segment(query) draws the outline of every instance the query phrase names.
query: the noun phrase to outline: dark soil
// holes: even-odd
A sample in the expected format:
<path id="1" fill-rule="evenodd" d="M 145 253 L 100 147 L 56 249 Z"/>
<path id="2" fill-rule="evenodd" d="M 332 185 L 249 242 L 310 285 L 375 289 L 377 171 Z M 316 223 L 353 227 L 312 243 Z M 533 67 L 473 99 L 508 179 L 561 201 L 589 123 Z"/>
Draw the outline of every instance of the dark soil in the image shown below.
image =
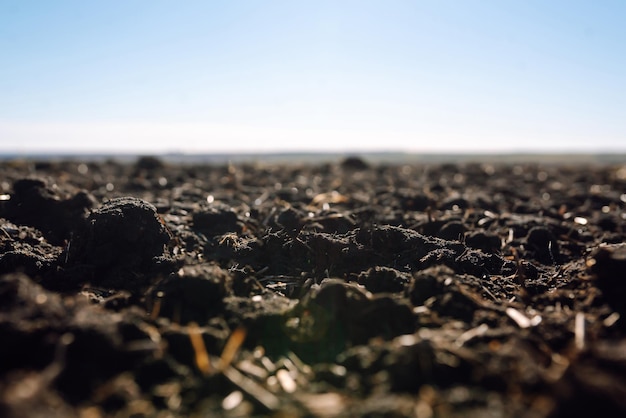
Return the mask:
<path id="1" fill-rule="evenodd" d="M 345 416 L 370 417 L 519 417 L 626 416 L 626 165 L 512 164 L 468 164 L 373 165 L 355 157 L 335 164 L 287 165 L 265 164 L 209 165 L 171 164 L 146 156 L 131 164 L 15 161 L 2 163 L 0 194 L 0 416 L 7 417 Z"/>

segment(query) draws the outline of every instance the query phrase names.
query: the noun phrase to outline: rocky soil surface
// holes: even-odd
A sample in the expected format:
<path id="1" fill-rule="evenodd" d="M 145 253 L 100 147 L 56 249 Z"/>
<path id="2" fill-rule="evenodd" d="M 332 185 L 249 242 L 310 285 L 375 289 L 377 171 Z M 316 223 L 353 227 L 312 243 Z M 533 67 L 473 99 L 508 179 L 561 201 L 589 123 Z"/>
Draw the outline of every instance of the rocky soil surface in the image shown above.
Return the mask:
<path id="1" fill-rule="evenodd" d="M 154 157 L 143 157 L 132 163 L 4 161 L 0 172 L 0 417 L 246 417 L 523 417 L 626 416 L 626 165 L 507 164 L 371 164 L 356 157 L 319 165 L 250 163 L 216 165 L 169 164 Z"/>

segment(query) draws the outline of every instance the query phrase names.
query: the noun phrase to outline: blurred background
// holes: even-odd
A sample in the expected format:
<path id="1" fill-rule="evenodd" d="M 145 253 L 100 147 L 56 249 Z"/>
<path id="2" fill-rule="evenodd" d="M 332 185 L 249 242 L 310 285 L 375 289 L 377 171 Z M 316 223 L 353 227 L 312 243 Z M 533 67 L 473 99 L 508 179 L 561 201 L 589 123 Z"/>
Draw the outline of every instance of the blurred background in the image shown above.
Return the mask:
<path id="1" fill-rule="evenodd" d="M 0 0 L 0 153 L 190 153 L 385 152 L 444 153 L 626 153 L 626 1 L 529 0 L 385 1 L 317 0 L 308 2 L 283 0 L 247 1 L 46 1 Z"/>

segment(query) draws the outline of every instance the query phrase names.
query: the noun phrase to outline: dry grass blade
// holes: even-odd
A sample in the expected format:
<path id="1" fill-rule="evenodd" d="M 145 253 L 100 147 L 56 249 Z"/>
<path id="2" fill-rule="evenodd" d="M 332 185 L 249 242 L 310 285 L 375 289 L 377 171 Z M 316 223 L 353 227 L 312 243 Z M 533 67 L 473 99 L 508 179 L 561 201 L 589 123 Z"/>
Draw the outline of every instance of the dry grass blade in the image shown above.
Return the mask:
<path id="1" fill-rule="evenodd" d="M 276 376 L 279 383 L 283 390 L 287 393 L 292 393 L 296 391 L 297 387 L 295 380 L 291 377 L 290 373 L 286 369 L 282 369 L 277 372 Z"/>
<path id="2" fill-rule="evenodd" d="M 553 353 L 551 357 L 551 362 L 550 366 L 546 370 L 545 375 L 546 379 L 550 382 L 556 382 L 561 379 L 570 366 L 570 362 L 566 357 L 562 356 L 557 353 Z"/>
<path id="3" fill-rule="evenodd" d="M 299 373 L 304 374 L 302 375 L 310 376 L 312 375 L 312 371 L 310 366 L 304 363 L 294 352 L 290 351 L 287 353 L 287 357 L 297 369 Z"/>
<path id="4" fill-rule="evenodd" d="M 150 313 L 150 319 L 154 321 L 158 318 L 161 308 L 162 303 L 162 299 L 164 295 L 163 292 L 157 292 L 156 298 L 153 302 L 152 309 Z"/>
<path id="5" fill-rule="evenodd" d="M 617 312 L 612 312 L 608 317 L 603 320 L 603 325 L 606 327 L 612 327 L 620 318 L 620 314 Z"/>
<path id="6" fill-rule="evenodd" d="M 11 241 L 13 241 L 13 239 L 9 233 L 2 227 L 0 227 L 0 231 Z M 69 246 L 69 241 L 68 244 Z"/>
<path id="7" fill-rule="evenodd" d="M 210 374 L 212 370 L 209 356 L 202 336 L 202 332 L 198 325 L 194 323 L 190 323 L 188 327 L 188 331 L 190 340 L 194 351 L 195 357 L 195 361 L 196 365 L 201 372 L 206 376 Z"/>
<path id="8" fill-rule="evenodd" d="M 239 327 L 231 334 L 224 348 L 220 359 L 218 369 L 223 372 L 232 362 L 238 352 L 246 337 L 247 332 L 245 328 Z"/>
<path id="9" fill-rule="evenodd" d="M 268 373 L 266 369 L 253 363 L 249 360 L 242 360 L 235 364 L 236 368 L 241 371 L 247 374 L 255 377 L 261 380 L 267 379 Z"/>
<path id="10" fill-rule="evenodd" d="M 266 356 L 264 356 L 260 358 L 261 363 L 269 373 L 274 373 L 276 370 L 276 365 Z"/>
<path id="11" fill-rule="evenodd" d="M 575 345 L 576 349 L 580 351 L 584 349 L 585 345 L 585 318 L 583 313 L 580 312 L 575 315 Z"/>
<path id="12" fill-rule="evenodd" d="M 526 317 L 523 313 L 513 308 L 510 307 L 506 309 L 506 314 L 521 328 L 529 328 L 532 324 L 531 325 L 531 320 Z"/>
<path id="13" fill-rule="evenodd" d="M 336 417 L 341 416 L 341 411 L 345 410 L 347 401 L 341 394 L 329 392 L 331 393 L 315 394 L 308 394 L 299 396 L 298 400 L 304 404 L 304 405 L 312 415 L 320 417 Z"/>
<path id="14" fill-rule="evenodd" d="M 518 252 L 515 248 L 511 248 L 512 253 L 516 264 L 517 265 L 517 269 L 513 277 L 514 281 L 522 286 L 522 288 L 525 288 L 526 276 L 526 269 L 520 257 Z"/>
<path id="15" fill-rule="evenodd" d="M 227 411 L 234 409 L 241 404 L 244 398 L 242 392 L 237 390 L 232 392 L 222 400 L 222 408 Z"/>
<path id="16" fill-rule="evenodd" d="M 336 191 L 330 191 L 332 192 L 322 193 L 314 196 L 309 206 L 312 207 L 318 207 L 326 203 L 346 203 L 349 199 L 347 196 L 343 195 Z"/>
<path id="17" fill-rule="evenodd" d="M 280 404 L 280 402 L 278 398 L 266 389 L 241 373 L 233 367 L 229 367 L 223 371 L 224 376 L 245 393 L 247 394 L 268 410 L 274 410 L 278 408 Z"/>
<path id="18" fill-rule="evenodd" d="M 462 334 L 456 339 L 455 343 L 459 348 L 469 341 L 477 337 L 484 335 L 489 329 L 488 325 L 484 323 L 474 328 L 467 331 Z"/>

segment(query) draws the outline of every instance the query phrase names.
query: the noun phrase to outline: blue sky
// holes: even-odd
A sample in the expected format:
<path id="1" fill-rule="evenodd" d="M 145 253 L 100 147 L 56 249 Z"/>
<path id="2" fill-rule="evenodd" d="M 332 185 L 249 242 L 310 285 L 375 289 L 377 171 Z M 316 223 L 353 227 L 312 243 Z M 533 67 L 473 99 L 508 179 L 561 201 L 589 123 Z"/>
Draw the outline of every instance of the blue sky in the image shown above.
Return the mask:
<path id="1" fill-rule="evenodd" d="M 0 0 L 0 151 L 212 152 L 405 150 L 419 152 L 626 151 L 626 2 L 621 0 L 577 1 L 546 0 L 318 1 L 199 1 L 48 1 Z"/>

